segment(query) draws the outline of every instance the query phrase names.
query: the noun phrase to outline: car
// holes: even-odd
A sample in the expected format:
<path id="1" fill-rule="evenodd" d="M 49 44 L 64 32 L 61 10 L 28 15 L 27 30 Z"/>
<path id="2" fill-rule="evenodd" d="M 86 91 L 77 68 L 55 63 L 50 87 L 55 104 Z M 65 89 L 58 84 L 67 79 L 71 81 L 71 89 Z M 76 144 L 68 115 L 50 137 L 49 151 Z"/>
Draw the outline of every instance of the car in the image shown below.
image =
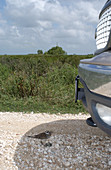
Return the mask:
<path id="1" fill-rule="evenodd" d="M 89 113 L 90 113 L 91 117 L 86 120 L 87 124 L 91 126 L 100 128 L 102 130 L 110 136 L 111 136 L 111 0 L 108 0 L 105 4 L 101 11 L 99 15 L 99 22 L 96 29 L 95 34 L 95 36 L 97 48 L 96 52 L 94 53 L 94 57 L 90 59 L 85 59 L 80 61 L 78 72 L 78 76 L 76 77 L 75 84 L 75 102 L 77 102 L 77 100 L 81 100 L 84 106 Z M 79 88 L 79 82 L 81 82 L 83 86 L 83 88 Z"/>

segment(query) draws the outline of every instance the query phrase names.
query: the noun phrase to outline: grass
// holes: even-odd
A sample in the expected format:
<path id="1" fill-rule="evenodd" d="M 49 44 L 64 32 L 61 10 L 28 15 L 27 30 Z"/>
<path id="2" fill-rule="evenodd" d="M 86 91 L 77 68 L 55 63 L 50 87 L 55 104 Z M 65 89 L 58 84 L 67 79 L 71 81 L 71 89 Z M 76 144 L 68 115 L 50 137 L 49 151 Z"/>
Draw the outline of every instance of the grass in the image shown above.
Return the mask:
<path id="1" fill-rule="evenodd" d="M 42 113 L 49 113 L 51 114 L 56 113 L 54 114 L 59 113 L 63 114 L 67 113 L 71 113 L 75 114 L 76 112 L 76 114 L 80 112 L 86 112 L 83 108 L 80 102 L 77 106 L 76 104 L 76 109 L 75 107 L 71 107 L 65 106 L 64 107 L 60 105 L 51 105 L 47 102 L 43 101 L 42 103 L 41 99 L 39 102 L 38 99 L 34 98 L 21 99 L 7 98 L 5 96 L 4 100 L 0 100 L 0 108 L 2 112 L 6 112 L 4 111 L 11 112 L 29 112 L 29 113 L 33 111 L 35 113 L 39 112 Z"/>
<path id="2" fill-rule="evenodd" d="M 87 58 L 91 58 L 92 55 L 83 56 L 71 55 L 56 56 L 46 55 L 35 55 L 31 55 L 11 56 L 5 55 L 7 56 L 0 56 L 0 111 L 9 111 L 28 112 L 32 111 L 36 113 L 38 112 L 53 113 L 74 113 L 85 112 L 85 111 L 80 101 L 76 104 L 74 103 L 75 93 L 75 78 L 78 73 L 78 66 L 81 59 Z"/>

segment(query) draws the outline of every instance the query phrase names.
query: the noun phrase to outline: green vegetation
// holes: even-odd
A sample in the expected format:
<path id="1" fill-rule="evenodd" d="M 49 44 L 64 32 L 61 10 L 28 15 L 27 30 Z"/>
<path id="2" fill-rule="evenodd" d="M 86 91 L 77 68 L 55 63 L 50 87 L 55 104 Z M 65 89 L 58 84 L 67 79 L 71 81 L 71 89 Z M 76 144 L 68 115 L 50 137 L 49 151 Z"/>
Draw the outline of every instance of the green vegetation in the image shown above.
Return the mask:
<path id="1" fill-rule="evenodd" d="M 87 58 L 91 58 L 92 55 L 83 56 L 75 55 L 69 55 L 61 54 L 63 55 L 45 54 L 37 54 L 33 54 L 21 56 L 10 56 L 6 55 L 0 56 L 0 111 L 20 111 L 29 112 L 33 111 L 36 112 L 65 113 L 76 113 L 85 111 L 81 103 L 76 104 L 74 103 L 75 91 L 75 78 L 78 73 L 78 67 L 80 59 Z"/>
<path id="2" fill-rule="evenodd" d="M 38 50 L 37 53 L 38 54 L 43 54 L 43 51 L 42 50 Z"/>
<path id="3" fill-rule="evenodd" d="M 57 46 L 55 47 L 53 47 L 46 52 L 45 53 L 45 54 L 54 55 L 66 55 L 67 54 L 61 47 Z"/>

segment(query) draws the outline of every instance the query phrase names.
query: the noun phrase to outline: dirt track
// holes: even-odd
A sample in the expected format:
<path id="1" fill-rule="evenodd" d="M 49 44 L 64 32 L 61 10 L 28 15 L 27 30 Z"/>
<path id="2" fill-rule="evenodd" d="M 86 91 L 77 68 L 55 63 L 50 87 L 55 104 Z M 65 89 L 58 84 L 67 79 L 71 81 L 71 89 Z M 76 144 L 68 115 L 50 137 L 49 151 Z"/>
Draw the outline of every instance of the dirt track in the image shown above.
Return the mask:
<path id="1" fill-rule="evenodd" d="M 111 138 L 107 136 L 104 132 L 97 128 L 92 128 L 86 125 L 85 119 L 90 115 L 84 115 L 80 114 L 75 116 L 70 114 L 63 115 L 35 114 L 10 113 L 9 113 L 0 113 L 0 160 L 1 170 L 8 169 L 39 169 L 68 169 L 81 168 L 83 167 L 87 169 L 87 167 L 95 169 L 111 169 Z M 26 136 L 40 133 L 46 131 L 44 130 L 48 130 L 53 132 L 51 138 L 47 140 L 41 142 L 41 140 L 36 139 L 32 140 L 27 138 Z M 46 143 L 51 143 L 52 147 L 45 147 Z"/>

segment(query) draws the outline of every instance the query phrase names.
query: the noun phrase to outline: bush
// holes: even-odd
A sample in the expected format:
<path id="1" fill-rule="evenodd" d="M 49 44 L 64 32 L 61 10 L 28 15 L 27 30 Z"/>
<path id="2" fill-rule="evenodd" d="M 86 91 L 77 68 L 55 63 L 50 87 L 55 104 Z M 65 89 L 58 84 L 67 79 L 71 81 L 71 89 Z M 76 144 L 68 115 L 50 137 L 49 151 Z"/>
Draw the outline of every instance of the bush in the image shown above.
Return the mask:
<path id="1" fill-rule="evenodd" d="M 54 55 L 65 55 L 66 53 L 62 48 L 62 47 L 57 46 L 55 47 L 54 47 L 50 49 L 46 52 L 45 53 L 45 54 Z"/>
<path id="2" fill-rule="evenodd" d="M 4 102 L 5 97 L 9 99 L 8 103 L 10 103 L 10 108 L 14 108 L 15 103 L 15 111 L 20 110 L 29 110 L 34 109 L 35 112 L 43 110 L 42 111 L 46 112 L 50 110 L 52 112 L 71 112 L 71 113 L 79 111 L 84 111 L 84 110 L 80 102 L 77 104 L 74 103 L 75 89 L 75 78 L 78 73 L 78 66 L 80 59 L 93 57 L 91 56 L 80 56 L 72 55 L 68 56 L 68 55 L 55 56 L 47 55 L 49 56 L 43 55 L 42 57 L 38 55 L 29 55 L 25 56 L 1 56 L 0 59 L 0 99 L 2 103 L 0 106 L 1 110 L 3 105 L 5 108 L 5 101 L 3 104 L 2 99 Z M 9 105 L 6 101 L 6 109 L 9 109 Z M 34 103 L 35 100 L 38 103 Z M 20 106 L 16 103 L 20 103 Z"/>
<path id="3" fill-rule="evenodd" d="M 37 53 L 38 54 L 43 54 L 43 51 L 42 50 L 38 50 Z"/>

